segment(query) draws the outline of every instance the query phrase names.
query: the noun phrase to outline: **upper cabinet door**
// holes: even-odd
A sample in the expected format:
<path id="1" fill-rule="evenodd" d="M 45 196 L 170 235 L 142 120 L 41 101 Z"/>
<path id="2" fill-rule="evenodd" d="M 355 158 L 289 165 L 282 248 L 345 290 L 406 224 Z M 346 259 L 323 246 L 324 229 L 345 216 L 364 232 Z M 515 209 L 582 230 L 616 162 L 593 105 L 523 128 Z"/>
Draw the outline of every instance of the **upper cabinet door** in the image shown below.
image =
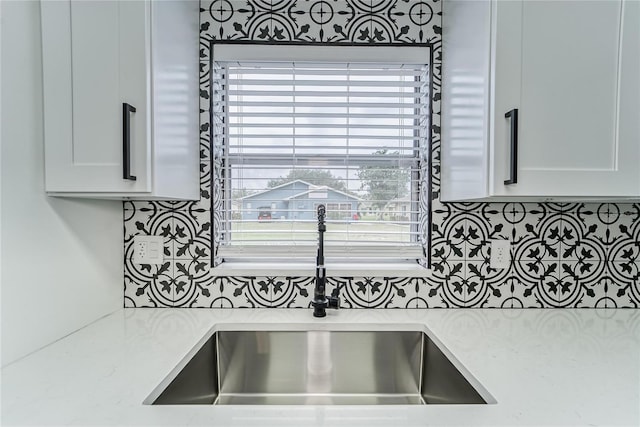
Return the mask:
<path id="1" fill-rule="evenodd" d="M 502 1 L 482 2 L 451 0 L 443 4 L 443 103 L 442 200 L 532 198 L 636 198 L 640 197 L 640 71 L 640 2 L 627 0 L 580 1 Z M 516 183 L 504 184 L 512 178 L 512 164 L 517 177 Z M 514 122 L 513 110 L 517 110 L 517 128 Z M 515 135 L 518 144 L 511 144 Z"/>
<path id="2" fill-rule="evenodd" d="M 629 89 L 622 86 L 622 79 L 635 72 L 636 80 L 640 72 L 624 63 L 623 43 L 638 45 L 637 25 L 622 25 L 625 17 L 630 18 L 632 2 L 607 0 L 582 2 L 572 1 L 546 1 L 496 2 L 496 42 L 494 127 L 490 135 L 495 144 L 493 187 L 495 195 L 549 196 L 554 197 L 637 196 L 640 182 L 637 166 L 628 159 L 639 159 L 640 141 L 623 137 L 619 129 L 622 110 L 621 95 Z M 505 112 L 518 108 L 517 184 L 505 185 L 504 181 L 509 178 L 511 118 L 505 118 Z"/>
<path id="3" fill-rule="evenodd" d="M 147 74 L 149 62 L 148 35 L 149 9 L 147 1 L 55 1 L 42 3 L 43 54 L 45 123 L 46 190 L 50 192 L 146 192 L 150 190 L 149 151 L 149 80 Z M 134 107 L 135 112 L 129 112 L 129 170 L 134 179 L 124 179 L 125 123 L 123 108 L 124 102 Z"/>

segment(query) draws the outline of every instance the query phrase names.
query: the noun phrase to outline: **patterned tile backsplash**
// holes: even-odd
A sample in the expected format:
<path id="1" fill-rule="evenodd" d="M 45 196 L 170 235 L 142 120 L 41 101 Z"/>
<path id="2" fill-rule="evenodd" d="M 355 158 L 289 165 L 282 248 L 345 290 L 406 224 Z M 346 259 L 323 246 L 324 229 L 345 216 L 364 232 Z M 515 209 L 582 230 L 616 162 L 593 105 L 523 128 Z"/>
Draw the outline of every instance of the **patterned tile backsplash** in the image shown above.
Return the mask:
<path id="1" fill-rule="evenodd" d="M 211 41 L 269 43 L 282 42 L 370 44 L 398 44 L 429 43 L 434 51 L 431 179 L 432 183 L 432 226 L 431 247 L 432 279 L 393 277 L 329 277 L 329 291 L 339 285 L 344 308 L 500 307 L 505 308 L 591 307 L 589 308 L 640 307 L 640 204 L 586 203 L 439 203 L 440 144 L 441 0 L 201 0 L 201 200 L 194 202 L 124 202 L 125 261 L 125 307 L 308 307 L 313 289 L 312 273 L 307 277 L 214 277 L 210 271 L 215 248 L 211 244 L 214 225 L 212 210 L 216 205 L 215 195 L 219 193 L 212 178 L 209 139 L 209 51 Z M 133 265 L 133 237 L 136 233 L 164 236 L 165 263 L 157 266 Z M 496 270 L 489 267 L 489 240 L 510 239 L 513 261 L 510 269 Z"/>

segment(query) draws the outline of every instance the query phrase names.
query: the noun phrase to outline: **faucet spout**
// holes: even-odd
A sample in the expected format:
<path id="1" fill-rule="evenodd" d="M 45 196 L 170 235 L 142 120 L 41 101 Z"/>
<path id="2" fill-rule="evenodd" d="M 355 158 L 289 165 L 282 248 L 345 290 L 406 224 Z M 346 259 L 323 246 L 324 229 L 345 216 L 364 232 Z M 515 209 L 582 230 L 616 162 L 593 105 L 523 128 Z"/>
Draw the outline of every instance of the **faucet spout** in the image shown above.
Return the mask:
<path id="1" fill-rule="evenodd" d="M 324 233 L 326 230 L 325 218 L 326 214 L 326 207 L 322 204 L 317 207 L 318 229 L 318 245 L 316 261 L 316 278 L 314 292 L 314 297 L 311 303 L 314 309 L 313 314 L 314 317 L 326 317 L 326 308 L 339 308 L 339 298 L 336 296 L 326 297 L 326 269 L 324 263 Z"/>

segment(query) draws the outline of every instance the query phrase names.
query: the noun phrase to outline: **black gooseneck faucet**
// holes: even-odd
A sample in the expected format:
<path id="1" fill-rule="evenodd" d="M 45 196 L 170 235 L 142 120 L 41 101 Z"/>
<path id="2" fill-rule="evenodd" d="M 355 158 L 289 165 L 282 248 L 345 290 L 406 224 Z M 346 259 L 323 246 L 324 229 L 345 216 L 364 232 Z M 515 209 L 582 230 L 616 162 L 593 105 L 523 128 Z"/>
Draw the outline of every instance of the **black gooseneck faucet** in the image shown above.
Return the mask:
<path id="1" fill-rule="evenodd" d="M 339 298 L 336 291 L 332 296 L 328 297 L 325 295 L 326 281 L 326 270 L 324 264 L 324 233 L 326 229 L 325 221 L 326 211 L 325 205 L 320 204 L 317 209 L 318 227 L 318 245 L 316 263 L 316 277 L 314 293 L 314 297 L 311 303 L 314 309 L 313 314 L 314 317 L 326 317 L 326 308 L 339 308 Z"/>

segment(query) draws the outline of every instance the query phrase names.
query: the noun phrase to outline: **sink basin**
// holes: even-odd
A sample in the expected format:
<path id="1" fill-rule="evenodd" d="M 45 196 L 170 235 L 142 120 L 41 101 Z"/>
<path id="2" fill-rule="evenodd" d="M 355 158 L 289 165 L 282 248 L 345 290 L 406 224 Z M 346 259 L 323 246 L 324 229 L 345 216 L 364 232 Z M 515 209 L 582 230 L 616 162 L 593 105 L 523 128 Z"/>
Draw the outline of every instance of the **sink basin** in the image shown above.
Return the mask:
<path id="1" fill-rule="evenodd" d="M 147 398 L 144 404 L 283 405 L 363 405 L 482 404 L 495 402 L 490 395 L 432 335 L 424 326 L 390 325 L 374 326 L 358 325 L 314 324 L 310 325 L 260 325 L 222 328 L 214 327 L 187 355 Z"/>

